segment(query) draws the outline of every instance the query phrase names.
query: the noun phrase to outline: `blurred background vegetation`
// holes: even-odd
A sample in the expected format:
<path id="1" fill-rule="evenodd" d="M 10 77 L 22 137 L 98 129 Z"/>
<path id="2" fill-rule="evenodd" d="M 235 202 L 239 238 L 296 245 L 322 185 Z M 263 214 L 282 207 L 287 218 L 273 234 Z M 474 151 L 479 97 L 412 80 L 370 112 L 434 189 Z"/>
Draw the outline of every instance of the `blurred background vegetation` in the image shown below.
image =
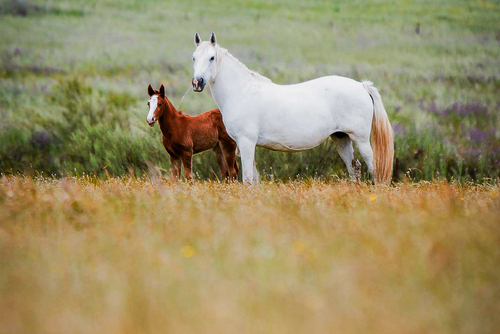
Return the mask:
<path id="1" fill-rule="evenodd" d="M 149 128 L 146 123 L 147 84 L 165 84 L 168 97 L 178 107 L 182 96 L 190 87 L 194 31 L 199 31 L 205 40 L 213 29 L 217 34 L 219 43 L 249 67 L 281 84 L 288 84 L 333 74 L 373 81 L 380 91 L 396 134 L 395 181 L 409 175 L 414 180 L 440 178 L 483 181 L 500 177 L 500 1 L 465 0 L 409 1 L 404 0 L 352 1 L 307 0 L 299 1 L 227 1 L 49 0 L 0 0 L 0 172 L 64 176 L 69 175 L 95 174 L 99 176 L 149 173 L 155 171 L 169 174 L 170 162 L 161 144 L 159 127 Z M 345 169 L 330 140 L 315 149 L 298 154 L 276 153 L 261 148 L 257 152 L 258 167 L 264 177 L 286 180 L 301 177 L 344 175 Z M 201 94 L 188 93 L 180 108 L 192 116 L 215 107 L 208 91 Z M 218 178 L 218 169 L 212 151 L 195 156 L 194 169 L 200 179 Z"/>

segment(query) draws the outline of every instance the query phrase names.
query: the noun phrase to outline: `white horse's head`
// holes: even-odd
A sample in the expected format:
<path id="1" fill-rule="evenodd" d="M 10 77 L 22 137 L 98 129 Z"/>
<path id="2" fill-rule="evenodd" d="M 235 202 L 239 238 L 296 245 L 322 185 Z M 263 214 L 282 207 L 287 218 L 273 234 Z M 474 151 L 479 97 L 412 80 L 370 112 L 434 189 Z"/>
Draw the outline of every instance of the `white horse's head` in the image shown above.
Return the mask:
<path id="1" fill-rule="evenodd" d="M 201 92 L 207 83 L 211 82 L 215 79 L 217 72 L 217 49 L 216 47 L 217 43 L 215 33 L 212 31 L 209 41 L 202 42 L 202 41 L 198 33 L 195 33 L 194 40 L 196 48 L 193 54 L 193 67 L 194 73 L 192 81 L 193 89 L 196 92 Z"/>

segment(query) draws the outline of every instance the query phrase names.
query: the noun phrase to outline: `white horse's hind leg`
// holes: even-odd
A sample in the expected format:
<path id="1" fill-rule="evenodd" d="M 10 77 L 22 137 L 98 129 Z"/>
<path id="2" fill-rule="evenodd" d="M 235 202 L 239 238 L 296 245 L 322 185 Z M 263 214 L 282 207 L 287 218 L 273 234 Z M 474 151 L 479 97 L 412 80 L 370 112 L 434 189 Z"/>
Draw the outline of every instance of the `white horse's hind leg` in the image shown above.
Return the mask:
<path id="1" fill-rule="evenodd" d="M 369 141 L 364 141 L 362 142 L 356 142 L 356 145 L 366 164 L 367 164 L 367 168 L 372 180 L 373 185 L 375 181 L 374 168 L 373 161 L 374 163 L 373 151 L 372 149 Z"/>
<path id="2" fill-rule="evenodd" d="M 257 184 L 258 179 L 258 175 L 256 172 L 256 168 L 254 164 L 255 152 L 256 143 L 246 138 L 238 138 L 237 144 L 239 148 L 241 154 L 242 168 L 242 179 L 243 183 Z"/>
<path id="3" fill-rule="evenodd" d="M 354 152 L 351 139 L 345 133 L 343 137 L 338 137 L 337 135 L 333 134 L 331 137 L 335 143 L 338 152 L 340 156 L 344 162 L 348 171 L 349 175 L 352 179 L 356 179 L 356 175 L 355 170 L 353 167 L 354 156 Z"/>

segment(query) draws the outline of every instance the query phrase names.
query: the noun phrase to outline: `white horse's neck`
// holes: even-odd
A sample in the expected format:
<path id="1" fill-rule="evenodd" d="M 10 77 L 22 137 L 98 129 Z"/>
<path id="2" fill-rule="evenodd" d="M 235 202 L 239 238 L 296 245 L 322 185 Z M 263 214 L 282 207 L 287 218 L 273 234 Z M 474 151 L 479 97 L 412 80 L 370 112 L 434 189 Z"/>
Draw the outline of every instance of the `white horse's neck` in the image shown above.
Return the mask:
<path id="1" fill-rule="evenodd" d="M 240 62 L 225 49 L 217 46 L 217 74 L 215 80 L 210 85 L 212 96 L 219 109 L 223 110 L 224 106 L 228 99 L 238 99 L 246 93 L 247 87 L 258 81 L 271 83 L 271 80 L 255 72 L 248 69 L 244 64 Z"/>

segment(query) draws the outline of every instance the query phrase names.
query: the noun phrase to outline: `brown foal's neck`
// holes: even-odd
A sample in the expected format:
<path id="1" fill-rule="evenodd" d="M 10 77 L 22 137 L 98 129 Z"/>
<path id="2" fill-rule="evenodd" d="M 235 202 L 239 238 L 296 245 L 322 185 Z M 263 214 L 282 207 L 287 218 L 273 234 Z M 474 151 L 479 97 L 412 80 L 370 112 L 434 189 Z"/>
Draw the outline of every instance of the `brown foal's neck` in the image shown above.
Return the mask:
<path id="1" fill-rule="evenodd" d="M 181 117 L 180 114 L 166 96 L 165 96 L 163 105 L 162 106 L 162 115 L 159 119 L 158 122 L 161 130 L 164 136 L 168 138 L 167 134 L 170 132 L 169 129 L 171 127 L 175 124 L 177 120 Z"/>

